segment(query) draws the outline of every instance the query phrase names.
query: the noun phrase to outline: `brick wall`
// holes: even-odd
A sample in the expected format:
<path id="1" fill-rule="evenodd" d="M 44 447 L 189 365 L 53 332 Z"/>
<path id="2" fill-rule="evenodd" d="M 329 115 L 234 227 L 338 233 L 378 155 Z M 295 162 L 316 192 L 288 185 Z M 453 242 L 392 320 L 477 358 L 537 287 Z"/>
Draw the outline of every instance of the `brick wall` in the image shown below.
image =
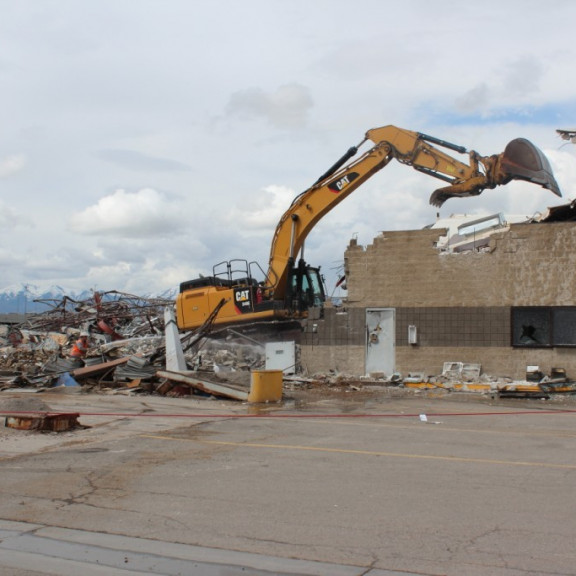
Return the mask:
<path id="1" fill-rule="evenodd" d="M 488 251 L 457 254 L 439 253 L 436 243 L 445 230 L 428 230 L 385 232 L 364 249 L 352 241 L 345 254 L 348 292 L 345 312 L 327 308 L 324 320 L 317 321 L 314 330 L 308 325 L 303 336 L 303 357 L 312 371 L 338 370 L 358 374 L 364 374 L 365 308 L 394 308 L 396 312 L 396 367 L 399 372 L 440 373 L 444 362 L 479 362 L 487 374 L 523 378 L 527 365 L 538 365 L 547 373 L 553 367 L 563 367 L 576 378 L 576 348 L 520 349 L 511 347 L 510 309 L 514 306 L 576 306 L 576 224 L 569 222 L 513 225 L 509 230 L 492 235 Z M 408 345 L 408 325 L 417 326 L 418 345 Z"/>
<path id="2" fill-rule="evenodd" d="M 514 224 L 509 231 L 493 234 L 488 251 L 457 254 L 439 254 L 435 244 L 443 230 L 422 230 L 384 233 L 365 249 L 352 242 L 345 253 L 349 305 L 368 307 L 409 307 L 573 305 L 576 301 L 576 287 L 574 283 L 574 272 L 576 265 L 576 223 Z"/>

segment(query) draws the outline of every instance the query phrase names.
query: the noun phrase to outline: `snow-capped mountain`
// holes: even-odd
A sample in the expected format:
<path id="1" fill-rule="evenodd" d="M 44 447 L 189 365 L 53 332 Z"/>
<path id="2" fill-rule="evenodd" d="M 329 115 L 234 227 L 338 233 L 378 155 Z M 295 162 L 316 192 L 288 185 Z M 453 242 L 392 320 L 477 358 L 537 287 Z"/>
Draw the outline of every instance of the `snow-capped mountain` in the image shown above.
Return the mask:
<path id="1" fill-rule="evenodd" d="M 26 313 L 39 313 L 49 310 L 51 307 L 50 303 L 57 304 L 65 295 L 75 300 L 83 300 L 91 297 L 92 292 L 88 290 L 77 293 L 70 292 L 59 286 L 51 286 L 41 287 L 31 284 L 20 284 L 22 285 L 8 286 L 0 290 L 0 313 L 4 314 L 13 313 L 25 314 Z"/>
<path id="2" fill-rule="evenodd" d="M 16 313 L 20 314 L 33 313 L 41 313 L 50 310 L 59 305 L 64 297 L 77 301 L 84 301 L 93 298 L 95 290 L 89 289 L 78 291 L 67 290 L 60 286 L 55 285 L 49 286 L 41 286 L 30 284 L 21 284 L 0 288 L 0 314 Z M 144 294 L 132 295 L 143 298 L 159 298 L 171 300 L 176 298 L 176 291 L 168 291 L 156 295 Z M 104 296 L 104 298 L 114 298 L 114 296 Z"/>

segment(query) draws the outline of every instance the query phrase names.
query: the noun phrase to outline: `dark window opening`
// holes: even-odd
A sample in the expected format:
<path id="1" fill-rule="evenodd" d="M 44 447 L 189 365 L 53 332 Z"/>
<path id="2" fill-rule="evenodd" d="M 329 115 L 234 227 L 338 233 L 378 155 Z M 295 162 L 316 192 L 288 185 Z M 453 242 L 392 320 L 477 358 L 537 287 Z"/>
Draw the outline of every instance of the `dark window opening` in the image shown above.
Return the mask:
<path id="1" fill-rule="evenodd" d="M 564 346 L 576 346 L 576 307 L 517 307 L 512 309 L 512 346 L 519 347 L 541 347 Z"/>
<path id="2" fill-rule="evenodd" d="M 554 346 L 576 346 L 576 307 L 564 308 L 556 308 L 552 309 L 552 341 Z"/>

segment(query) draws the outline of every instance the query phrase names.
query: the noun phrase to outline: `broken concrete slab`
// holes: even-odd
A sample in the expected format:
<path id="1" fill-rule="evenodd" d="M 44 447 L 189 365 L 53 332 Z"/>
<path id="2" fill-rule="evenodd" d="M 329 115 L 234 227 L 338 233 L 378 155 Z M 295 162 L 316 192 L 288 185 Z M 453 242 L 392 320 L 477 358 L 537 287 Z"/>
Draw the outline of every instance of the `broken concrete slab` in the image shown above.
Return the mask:
<path id="1" fill-rule="evenodd" d="M 106 371 L 119 365 L 127 363 L 130 357 L 125 357 L 118 359 L 84 367 L 76 369 L 72 371 L 72 376 L 75 378 L 79 378 L 86 377 L 101 373 Z"/>
<path id="2" fill-rule="evenodd" d="M 455 380 L 463 380 L 469 382 L 475 382 L 479 380 L 481 373 L 481 365 L 475 363 L 453 362 L 445 362 L 443 366 L 442 376 Z"/>
<path id="3" fill-rule="evenodd" d="M 226 383 L 216 383 L 211 381 L 199 379 L 194 371 L 184 372 L 175 372 L 167 371 L 157 371 L 157 376 L 173 382 L 184 384 L 208 394 L 230 398 L 242 401 L 248 401 L 249 391 L 241 387 Z"/>

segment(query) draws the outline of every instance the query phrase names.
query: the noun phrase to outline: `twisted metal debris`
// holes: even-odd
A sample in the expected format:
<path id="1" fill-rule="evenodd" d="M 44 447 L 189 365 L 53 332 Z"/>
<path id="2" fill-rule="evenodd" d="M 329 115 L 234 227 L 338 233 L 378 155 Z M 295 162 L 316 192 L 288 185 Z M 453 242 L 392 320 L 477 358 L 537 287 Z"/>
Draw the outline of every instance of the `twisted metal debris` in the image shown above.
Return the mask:
<path id="1" fill-rule="evenodd" d="M 89 299 L 79 300 L 65 296 L 60 299 L 35 299 L 48 307 L 45 312 L 28 315 L 23 322 L 9 327 L 5 325 L 0 326 L 0 390 L 30 386 L 40 388 L 62 385 L 78 385 L 77 379 L 84 386 L 101 388 L 130 386 L 132 391 L 168 393 L 164 380 L 156 375 L 164 367 L 166 352 L 164 314 L 166 308 L 174 305 L 173 297 L 143 297 L 115 291 L 95 292 Z M 262 346 L 255 352 L 244 345 L 240 347 L 232 342 L 211 343 L 209 336 L 217 309 L 199 329 L 182 336 L 181 341 L 188 366 L 200 372 L 248 372 L 251 368 L 264 366 L 264 352 Z M 71 346 L 81 332 L 89 332 L 91 345 L 82 367 L 68 355 Z M 182 393 L 191 393 L 189 387 Z"/>
<path id="2" fill-rule="evenodd" d="M 44 304 L 50 308 L 46 312 L 32 315 L 20 326 L 32 331 L 57 332 L 62 332 L 70 328 L 83 329 L 88 329 L 92 332 L 107 334 L 116 339 L 133 337 L 142 334 L 163 334 L 163 311 L 166 306 L 173 304 L 173 298 L 155 297 L 147 298 L 113 290 L 104 292 L 94 292 L 92 297 L 81 301 L 65 296 L 61 300 L 51 299 L 39 299 L 34 301 Z"/>

